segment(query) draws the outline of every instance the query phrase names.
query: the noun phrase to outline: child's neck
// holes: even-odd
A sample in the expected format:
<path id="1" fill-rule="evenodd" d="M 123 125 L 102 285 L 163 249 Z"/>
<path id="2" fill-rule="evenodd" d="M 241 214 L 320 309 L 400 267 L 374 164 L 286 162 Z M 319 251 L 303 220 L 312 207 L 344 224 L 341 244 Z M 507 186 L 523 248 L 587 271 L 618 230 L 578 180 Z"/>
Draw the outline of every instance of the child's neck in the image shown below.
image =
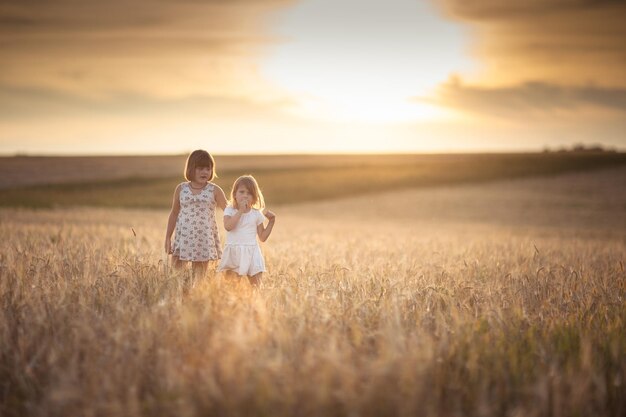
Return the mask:
<path id="1" fill-rule="evenodd" d="M 204 182 L 198 182 L 194 180 L 191 180 L 190 182 L 192 187 L 199 188 L 201 188 L 207 185 L 208 181 Z"/>

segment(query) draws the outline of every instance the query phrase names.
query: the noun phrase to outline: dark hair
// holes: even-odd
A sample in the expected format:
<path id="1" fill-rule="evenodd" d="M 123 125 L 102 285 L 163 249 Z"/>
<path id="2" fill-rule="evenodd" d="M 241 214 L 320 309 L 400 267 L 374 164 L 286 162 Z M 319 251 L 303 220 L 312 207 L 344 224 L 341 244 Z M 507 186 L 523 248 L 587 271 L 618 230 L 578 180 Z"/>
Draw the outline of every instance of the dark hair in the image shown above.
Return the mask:
<path id="1" fill-rule="evenodd" d="M 195 169 L 199 167 L 209 167 L 211 171 L 209 181 L 213 180 L 214 177 L 216 177 L 215 168 L 215 163 L 213 158 L 207 151 L 203 150 L 194 150 L 189 156 L 186 162 L 184 176 L 186 180 L 191 181 L 194 179 Z"/>

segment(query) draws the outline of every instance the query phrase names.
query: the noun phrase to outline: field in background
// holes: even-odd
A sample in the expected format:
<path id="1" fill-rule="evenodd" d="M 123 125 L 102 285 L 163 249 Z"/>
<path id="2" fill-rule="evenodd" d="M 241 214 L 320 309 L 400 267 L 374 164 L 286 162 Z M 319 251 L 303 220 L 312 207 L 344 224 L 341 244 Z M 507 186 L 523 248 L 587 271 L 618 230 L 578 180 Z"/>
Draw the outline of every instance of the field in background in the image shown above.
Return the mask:
<path id="1" fill-rule="evenodd" d="M 431 155 L 342 155 L 216 156 L 219 177 L 214 181 L 228 193 L 235 178 L 243 173 L 252 173 L 258 180 L 270 205 L 278 205 L 317 200 L 326 200 L 355 195 L 369 194 L 387 190 L 489 181 L 511 178 L 559 174 L 565 172 L 604 168 L 626 164 L 626 154 L 607 152 L 566 152 L 568 153 Z M 31 157 L 3 158 L 0 167 L 0 205 L 30 207 L 91 206 L 157 208 L 170 207 L 174 187 L 183 180 L 182 173 L 186 156 L 164 157 L 107 157 L 43 158 Z"/>
<path id="2" fill-rule="evenodd" d="M 254 294 L 246 285 L 234 286 L 216 279 L 205 279 L 183 298 L 180 287 L 190 278 L 187 270 L 176 274 L 165 267 L 161 249 L 168 210 L 85 208 L 38 210 L 4 208 L 0 212 L 0 415 L 33 415 L 221 416 L 230 415 L 315 416 L 453 416 L 623 415 L 626 411 L 624 388 L 626 381 L 626 258 L 626 166 L 591 172 L 399 191 L 312 203 L 294 204 L 280 208 L 274 234 L 263 247 L 269 270 L 262 289 Z"/>

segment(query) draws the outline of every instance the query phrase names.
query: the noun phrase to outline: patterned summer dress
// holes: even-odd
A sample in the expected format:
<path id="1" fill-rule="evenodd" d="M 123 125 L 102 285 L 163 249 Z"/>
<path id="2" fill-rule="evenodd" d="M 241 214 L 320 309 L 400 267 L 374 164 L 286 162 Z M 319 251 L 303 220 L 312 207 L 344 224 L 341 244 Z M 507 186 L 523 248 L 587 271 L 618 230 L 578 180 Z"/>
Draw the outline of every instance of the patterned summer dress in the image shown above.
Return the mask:
<path id="1" fill-rule="evenodd" d="M 184 261 L 206 261 L 219 259 L 222 254 L 215 213 L 216 203 L 214 196 L 215 185 L 208 183 L 197 196 L 193 194 L 189 183 L 182 183 L 180 193 L 180 211 L 177 219 L 173 247 L 173 255 Z"/>

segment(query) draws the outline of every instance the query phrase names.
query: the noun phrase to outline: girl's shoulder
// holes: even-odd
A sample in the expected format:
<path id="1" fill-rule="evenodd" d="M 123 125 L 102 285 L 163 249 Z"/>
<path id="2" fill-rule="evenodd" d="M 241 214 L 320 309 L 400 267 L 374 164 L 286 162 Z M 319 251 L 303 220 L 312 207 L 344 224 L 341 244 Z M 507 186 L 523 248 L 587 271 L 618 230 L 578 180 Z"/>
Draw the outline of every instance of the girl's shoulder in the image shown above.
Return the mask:
<path id="1" fill-rule="evenodd" d="M 208 183 L 209 188 L 213 190 L 214 191 L 221 192 L 223 195 L 224 193 L 221 187 L 215 183 L 210 181 Z"/>
<path id="2" fill-rule="evenodd" d="M 237 210 L 231 205 L 233 204 L 228 204 L 224 210 L 224 215 L 226 216 L 230 216 L 236 213 Z"/>
<path id="3" fill-rule="evenodd" d="M 257 224 L 264 221 L 265 217 L 263 213 L 263 210 L 265 209 L 259 209 L 253 208 L 252 207 L 251 212 L 256 219 Z"/>
<path id="4" fill-rule="evenodd" d="M 188 184 L 188 182 L 182 182 L 178 184 L 177 185 L 175 188 L 175 193 L 180 193 Z"/>

